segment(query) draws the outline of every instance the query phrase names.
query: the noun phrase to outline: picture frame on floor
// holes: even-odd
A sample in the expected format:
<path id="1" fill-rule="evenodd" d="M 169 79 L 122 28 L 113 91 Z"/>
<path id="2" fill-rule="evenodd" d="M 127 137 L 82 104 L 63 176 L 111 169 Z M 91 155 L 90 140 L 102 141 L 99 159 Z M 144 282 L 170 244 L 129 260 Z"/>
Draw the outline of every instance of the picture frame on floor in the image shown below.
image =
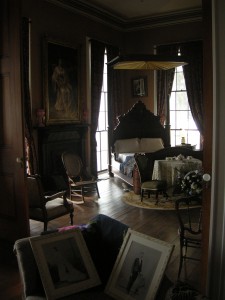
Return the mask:
<path id="1" fill-rule="evenodd" d="M 47 299 L 57 299 L 69 295 L 74 294 L 92 287 L 99 285 L 101 282 L 90 255 L 80 229 L 75 228 L 70 230 L 33 237 L 30 238 L 30 242 L 39 271 Z"/>
<path id="2" fill-rule="evenodd" d="M 105 291 L 109 295 L 118 300 L 128 299 L 153 300 L 155 297 L 159 286 L 164 274 L 165 270 L 174 248 L 174 245 L 165 242 L 140 233 L 136 231 L 129 229 L 127 233 L 108 282 Z"/>

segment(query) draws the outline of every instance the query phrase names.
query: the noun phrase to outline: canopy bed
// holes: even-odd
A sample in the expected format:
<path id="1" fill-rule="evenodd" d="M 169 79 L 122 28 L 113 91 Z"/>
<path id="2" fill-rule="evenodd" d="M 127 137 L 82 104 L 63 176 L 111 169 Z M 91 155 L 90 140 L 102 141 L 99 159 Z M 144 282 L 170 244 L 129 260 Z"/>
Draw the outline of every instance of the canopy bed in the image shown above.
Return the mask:
<path id="1" fill-rule="evenodd" d="M 109 169 L 109 173 L 113 176 L 115 175 L 119 177 L 134 188 L 135 193 L 140 193 L 140 177 L 137 169 L 135 165 L 135 157 L 138 155 L 146 155 L 148 158 L 149 172 L 153 175 L 153 171 L 155 160 L 162 160 L 167 158 L 165 157 L 176 157 L 180 155 L 187 157 L 189 156 L 198 159 L 202 160 L 202 151 L 194 151 L 193 149 L 183 146 L 170 147 L 169 141 L 169 137 L 165 128 L 161 125 L 159 117 L 155 115 L 149 110 L 148 110 L 143 102 L 137 101 L 128 112 L 123 115 L 118 117 L 118 123 L 112 133 L 111 142 Z"/>
<path id="2" fill-rule="evenodd" d="M 133 171 L 135 162 L 134 157 L 135 153 L 151 153 L 169 146 L 168 141 L 169 139 L 166 133 L 165 128 L 161 125 L 159 117 L 154 115 L 150 110 L 148 110 L 143 102 L 137 101 L 128 112 L 123 115 L 118 117 L 118 123 L 113 131 L 111 141 L 111 149 L 112 153 L 111 160 L 109 164 L 109 171 L 112 175 L 115 174 L 120 177 L 129 184 L 133 186 Z"/>

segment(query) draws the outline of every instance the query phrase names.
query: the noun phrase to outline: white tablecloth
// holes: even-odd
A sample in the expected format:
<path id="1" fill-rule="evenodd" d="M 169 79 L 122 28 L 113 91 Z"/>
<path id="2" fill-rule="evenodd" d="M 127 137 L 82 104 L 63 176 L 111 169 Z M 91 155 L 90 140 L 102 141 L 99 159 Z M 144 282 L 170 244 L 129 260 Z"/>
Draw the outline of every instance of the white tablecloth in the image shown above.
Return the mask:
<path id="1" fill-rule="evenodd" d="M 173 160 L 156 160 L 154 164 L 153 174 L 152 179 L 162 180 L 166 180 L 167 182 L 167 186 L 170 187 L 174 186 L 174 184 L 179 175 L 182 173 L 183 175 L 193 170 L 200 170 L 202 166 L 202 161 L 197 159 L 193 159 Z"/>

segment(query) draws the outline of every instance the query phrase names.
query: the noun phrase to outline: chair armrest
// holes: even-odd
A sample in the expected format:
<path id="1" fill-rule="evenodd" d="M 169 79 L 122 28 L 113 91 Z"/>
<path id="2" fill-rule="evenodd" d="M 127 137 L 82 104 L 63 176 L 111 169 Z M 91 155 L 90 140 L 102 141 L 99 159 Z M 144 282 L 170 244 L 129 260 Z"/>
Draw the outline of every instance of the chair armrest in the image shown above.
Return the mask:
<path id="1" fill-rule="evenodd" d="M 69 177 L 68 175 L 68 180 L 70 184 L 76 184 L 76 182 L 82 181 L 82 180 L 81 176 L 77 176 L 76 178 L 74 177 Z"/>
<path id="2" fill-rule="evenodd" d="M 45 195 L 46 202 L 49 201 L 53 200 L 57 198 L 64 197 L 67 191 L 62 191 L 49 195 Z"/>
<path id="3" fill-rule="evenodd" d="M 47 299 L 43 296 L 45 295 L 40 275 L 35 259 L 33 253 L 29 238 L 22 238 L 24 239 L 17 240 L 14 245 L 14 252 L 17 258 L 19 270 L 21 281 L 23 288 L 23 298 L 21 299 L 27 299 L 30 295 L 30 299 Z"/>

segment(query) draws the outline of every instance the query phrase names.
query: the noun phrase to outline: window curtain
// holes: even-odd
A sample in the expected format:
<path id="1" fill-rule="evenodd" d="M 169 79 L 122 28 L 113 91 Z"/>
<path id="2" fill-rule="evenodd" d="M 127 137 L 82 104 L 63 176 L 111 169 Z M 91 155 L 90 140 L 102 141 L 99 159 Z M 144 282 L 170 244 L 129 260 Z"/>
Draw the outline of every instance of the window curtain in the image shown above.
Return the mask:
<path id="1" fill-rule="evenodd" d="M 108 154 L 109 170 L 109 174 L 111 174 L 111 150 L 112 132 L 117 122 L 117 116 L 121 114 L 121 105 L 120 101 L 121 95 L 121 74 L 120 70 L 114 70 L 112 66 L 108 66 L 107 70 L 108 78 Z M 107 48 L 107 61 L 111 61 L 114 58 L 119 55 L 119 48 L 115 47 L 116 46 L 107 45 L 106 50 Z"/>
<path id="2" fill-rule="evenodd" d="M 121 71 L 119 70 L 114 70 L 112 66 L 108 66 L 107 72 L 108 74 L 108 92 L 109 114 L 109 124 L 112 129 L 116 126 L 117 122 L 117 118 L 122 112 L 122 108 L 120 98 L 121 100 Z M 110 61 L 119 55 L 119 48 L 114 46 L 108 45 L 107 46 L 107 60 Z"/>
<path id="3" fill-rule="evenodd" d="M 90 165 L 92 174 L 97 177 L 97 146 L 96 137 L 95 137 L 98 124 L 98 120 L 100 105 L 101 96 L 101 92 L 103 80 L 104 55 L 105 49 L 105 45 L 100 42 L 95 40 L 91 40 L 91 125 L 90 134 L 91 152 Z"/>
<path id="4" fill-rule="evenodd" d="M 171 94 L 174 77 L 175 72 L 175 68 L 165 71 L 163 70 L 157 71 L 157 114 L 160 118 L 161 123 L 163 126 L 168 116 L 167 115 L 167 98 L 168 100 Z M 179 45 L 178 44 L 174 44 L 172 45 L 163 45 L 157 46 L 157 55 L 173 55 L 173 56 L 178 54 Z M 167 96 L 166 94 L 167 91 Z M 171 124 L 166 124 L 169 125 Z"/>
<path id="5" fill-rule="evenodd" d="M 22 51 L 23 85 L 23 96 L 24 116 L 25 138 L 25 142 L 26 164 L 26 174 L 34 174 L 38 173 L 38 168 L 36 150 L 32 132 L 33 130 L 32 122 L 31 105 L 30 93 L 29 82 L 29 41 L 30 21 L 28 18 L 22 18 Z"/>
<path id="6" fill-rule="evenodd" d="M 188 64 L 183 67 L 185 81 L 186 85 L 188 100 L 193 118 L 199 131 L 202 136 L 203 134 L 204 123 L 203 120 L 203 85 L 202 87 L 203 81 L 203 48 L 202 41 L 198 41 L 194 42 L 186 43 L 180 45 L 180 49 L 181 55 L 186 57 Z"/>

